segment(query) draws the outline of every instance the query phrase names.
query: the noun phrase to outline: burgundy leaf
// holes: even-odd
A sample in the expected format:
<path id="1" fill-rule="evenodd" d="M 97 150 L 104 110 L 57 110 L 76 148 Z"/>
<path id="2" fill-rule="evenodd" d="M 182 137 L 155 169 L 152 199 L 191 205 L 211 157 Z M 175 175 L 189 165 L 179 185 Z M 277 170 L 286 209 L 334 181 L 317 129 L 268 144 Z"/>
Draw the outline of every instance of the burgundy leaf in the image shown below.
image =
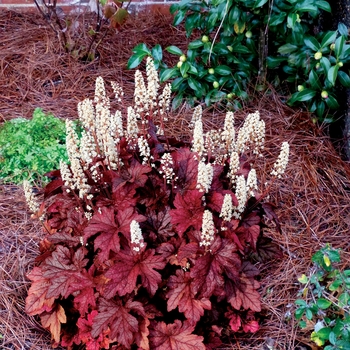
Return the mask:
<path id="1" fill-rule="evenodd" d="M 96 306 L 96 299 L 95 295 L 94 288 L 88 287 L 83 289 L 82 289 L 80 293 L 76 296 L 74 298 L 74 304 L 75 308 L 79 311 L 81 315 L 83 315 L 87 313 L 90 307 L 94 309 Z"/>
<path id="2" fill-rule="evenodd" d="M 136 190 L 134 184 L 128 184 L 128 183 L 121 186 L 120 186 L 113 190 L 113 195 L 112 193 L 114 207 L 118 210 L 123 210 L 129 208 L 134 208 L 137 202 L 137 197 L 135 197 Z"/>
<path id="3" fill-rule="evenodd" d="M 110 329 L 110 338 L 112 339 L 116 338 L 117 341 L 129 349 L 134 341 L 135 333 L 138 332 L 139 326 L 137 318 L 129 313 L 136 308 L 142 308 L 142 304 L 138 302 L 131 302 L 129 299 L 124 305 L 120 299 L 116 301 L 100 298 L 98 308 L 98 312 L 93 321 L 91 333 L 92 337 L 96 338 L 105 330 L 109 327 Z"/>
<path id="4" fill-rule="evenodd" d="M 44 312 L 41 316 L 41 322 L 43 327 L 50 330 L 53 339 L 57 344 L 60 340 L 61 330 L 61 324 L 67 322 L 67 318 L 65 312 L 65 311 L 61 305 L 57 305 L 56 307 L 49 312 Z"/>
<path id="5" fill-rule="evenodd" d="M 165 262 L 162 256 L 156 255 L 154 250 L 150 249 L 143 253 L 135 255 L 130 251 L 130 253 L 126 253 L 122 251 L 118 252 L 115 258 L 116 259 L 115 264 L 106 272 L 105 276 L 111 280 L 106 285 L 104 294 L 106 298 L 112 298 L 117 293 L 122 296 L 133 291 L 136 286 L 137 277 L 141 275 L 141 283 L 151 295 L 154 295 L 158 288 L 158 285 L 162 279 L 160 274 L 155 269 L 161 270 L 165 266 Z"/>
<path id="6" fill-rule="evenodd" d="M 84 233 L 84 241 L 87 241 L 91 237 L 96 234 L 101 232 L 113 234 L 118 234 L 119 227 L 115 221 L 115 215 L 113 207 L 104 207 L 96 211 L 93 216 L 89 223 L 88 227 L 85 228 Z M 118 251 L 120 249 L 114 248 Z"/>
<path id="7" fill-rule="evenodd" d="M 280 259 L 283 257 L 283 253 L 279 247 L 277 243 L 273 242 L 271 238 L 262 236 L 259 236 L 257 243 L 256 252 L 253 252 L 251 255 L 252 258 L 260 262 L 264 262 L 268 261 L 272 259 Z"/>
<path id="8" fill-rule="evenodd" d="M 234 281 L 228 280 L 225 284 L 225 288 L 228 301 L 234 309 L 239 310 L 242 308 L 246 310 L 250 310 L 260 312 L 261 310 L 260 296 L 257 290 L 260 285 L 255 279 L 249 278 L 242 274 L 241 278 Z"/>
<path id="9" fill-rule="evenodd" d="M 174 202 L 174 206 L 177 208 L 170 211 L 171 219 L 172 224 L 176 226 L 177 231 L 180 237 L 182 237 L 183 233 L 192 225 L 196 230 L 200 230 L 202 223 L 202 219 L 204 208 L 202 201 L 203 193 L 196 190 L 185 191 L 187 192 L 183 196 L 179 193 L 177 193 Z"/>
<path id="10" fill-rule="evenodd" d="M 234 278 L 238 276 L 240 268 L 240 260 L 236 253 L 236 245 L 226 239 L 222 240 L 217 236 L 211 246 L 213 252 L 208 252 L 196 259 L 194 267 L 191 270 L 191 277 L 194 278 L 193 284 L 195 292 L 199 292 L 204 297 L 210 297 L 215 289 L 222 290 L 224 286 L 224 280 L 223 273 L 225 272 L 230 278 Z"/>
<path id="11" fill-rule="evenodd" d="M 198 162 L 195 158 L 195 153 L 191 152 L 189 148 L 181 148 L 172 153 L 174 164 L 174 171 L 176 175 L 177 179 L 178 188 L 182 189 L 183 191 L 192 190 L 196 189 L 197 183 L 198 166 Z"/>
<path id="12" fill-rule="evenodd" d="M 180 320 L 175 320 L 175 322 L 167 325 L 165 322 L 157 322 L 159 323 L 152 322 L 152 328 L 150 332 L 150 348 L 153 350 L 205 350 L 205 347 L 203 343 L 203 337 L 193 334 L 194 326 L 191 326 L 187 323 L 182 324 Z"/>
<path id="13" fill-rule="evenodd" d="M 34 267 L 32 271 L 27 276 L 32 282 L 31 286 L 28 292 L 28 295 L 26 299 L 26 303 L 25 310 L 27 314 L 31 316 L 35 315 L 40 314 L 45 311 L 50 311 L 54 303 L 55 297 L 46 298 L 47 291 L 50 284 L 50 279 L 43 277 L 42 270 L 40 267 Z"/>
<path id="14" fill-rule="evenodd" d="M 86 252 L 85 248 L 79 248 L 73 255 L 68 248 L 61 246 L 57 246 L 56 251 L 53 252 L 51 257 L 47 258 L 45 262 L 42 266 L 43 276 L 44 277 L 50 280 L 50 286 L 48 287 L 46 297 L 54 297 L 56 298 L 61 295 L 66 298 L 72 293 L 88 287 L 92 287 L 94 285 L 91 278 L 83 267 L 87 264 L 87 259 L 84 259 Z"/>
<path id="15" fill-rule="evenodd" d="M 196 324 L 204 313 L 204 309 L 211 309 L 211 304 L 209 299 L 203 298 L 199 300 L 195 298 L 195 294 L 191 286 L 192 279 L 189 272 L 185 272 L 182 270 L 176 270 L 176 276 L 172 275 L 169 280 L 167 285 L 169 289 L 167 296 L 169 298 L 167 302 L 167 310 L 170 311 L 178 307 L 179 311 L 183 313 L 190 324 Z"/>

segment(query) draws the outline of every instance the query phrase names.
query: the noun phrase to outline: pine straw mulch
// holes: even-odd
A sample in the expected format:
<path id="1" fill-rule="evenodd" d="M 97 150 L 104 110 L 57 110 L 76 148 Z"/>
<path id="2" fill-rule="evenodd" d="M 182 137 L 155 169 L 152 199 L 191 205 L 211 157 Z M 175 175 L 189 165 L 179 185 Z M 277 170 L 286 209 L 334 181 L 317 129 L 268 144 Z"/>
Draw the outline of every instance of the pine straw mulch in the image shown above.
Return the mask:
<path id="1" fill-rule="evenodd" d="M 343 257 L 348 265 L 350 258 L 349 248 L 350 212 L 350 165 L 342 160 L 320 128 L 314 125 L 307 114 L 287 108 L 276 93 L 254 96 L 253 101 L 235 114 L 238 125 L 248 113 L 258 110 L 266 123 L 266 160 L 260 162 L 258 173 L 262 185 L 267 180 L 270 167 L 277 155 L 282 141 L 290 141 L 291 153 L 288 169 L 283 179 L 276 181 L 272 189 L 270 201 L 277 205 L 283 232 L 282 236 L 269 229 L 265 235 L 272 237 L 280 246 L 284 253 L 283 259 L 259 265 L 261 272 L 261 291 L 263 307 L 260 330 L 254 335 L 233 334 L 226 349 L 310 349 L 309 334 L 299 330 L 292 316 L 288 321 L 288 313 L 294 313 L 293 303 L 299 288 L 297 277 L 309 271 L 311 255 L 328 241 L 336 248 L 343 248 Z M 4 120 L 16 117 L 30 118 L 35 107 L 40 107 L 58 117 L 76 118 L 76 104 L 84 98 L 93 96 L 95 78 L 100 75 L 107 81 L 115 80 L 123 84 L 127 100 L 132 98 L 134 72 L 125 70 L 125 64 L 134 46 L 141 42 L 147 42 L 151 47 L 155 44 L 184 46 L 187 40 L 183 32 L 171 26 L 170 17 L 145 14 L 128 21 L 121 33 L 110 32 L 99 49 L 100 59 L 87 64 L 74 59 L 60 50 L 56 39 L 47 24 L 37 15 L 3 11 L 0 15 L 0 117 Z M 0 331 L 3 337 L 0 343 L 1 349 L 50 350 L 50 337 L 40 326 L 36 319 L 25 315 L 24 302 L 29 284 L 25 276 L 33 266 L 42 234 L 39 224 L 31 220 L 25 204 L 22 190 L 18 186 L 0 185 Z M 168 130 L 180 138 L 188 134 L 186 129 L 191 116 L 190 111 L 184 109 L 171 116 Z M 215 109 L 208 109 L 204 117 L 206 127 L 217 127 L 223 123 L 223 113 Z"/>

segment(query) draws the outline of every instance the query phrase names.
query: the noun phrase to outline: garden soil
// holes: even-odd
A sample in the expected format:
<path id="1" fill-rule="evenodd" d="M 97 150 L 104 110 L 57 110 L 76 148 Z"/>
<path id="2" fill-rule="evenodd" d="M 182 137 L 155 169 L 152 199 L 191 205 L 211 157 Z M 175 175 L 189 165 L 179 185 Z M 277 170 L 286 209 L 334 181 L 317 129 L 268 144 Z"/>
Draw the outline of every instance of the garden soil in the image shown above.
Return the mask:
<path id="1" fill-rule="evenodd" d="M 283 141 L 289 141 L 291 151 L 289 163 L 285 176 L 273 184 L 269 200 L 278 207 L 278 213 L 282 227 L 282 234 L 276 233 L 272 227 L 264 233 L 277 242 L 283 253 L 283 258 L 265 263 L 256 263 L 261 272 L 260 280 L 263 311 L 260 316 L 260 329 L 257 333 L 246 335 L 223 330 L 224 349 L 318 349 L 309 342 L 310 331 L 300 331 L 293 316 L 295 309 L 293 304 L 301 287 L 297 280 L 302 273 L 309 274 L 312 254 L 326 243 L 330 243 L 336 248 L 341 248 L 345 267 L 350 265 L 350 165 L 341 159 L 322 127 L 314 124 L 310 115 L 300 110 L 291 109 L 285 105 L 286 96 L 282 96 L 271 89 L 264 93 L 255 93 L 250 90 L 251 100 L 235 113 L 236 125 L 240 125 L 248 113 L 258 110 L 266 125 L 265 159 L 259 160 L 258 173 L 261 187 L 269 178 L 269 173 Z M 132 102 L 134 71 L 126 70 L 126 63 L 135 45 L 145 41 L 150 48 L 158 43 L 165 47 L 172 44 L 185 48 L 188 41 L 182 28 L 173 28 L 170 16 L 145 13 L 130 18 L 120 30 L 108 29 L 96 52 L 95 59 L 89 62 L 66 52 L 48 22 L 36 13 L 28 14 L 3 10 L 0 14 L 0 123 L 16 117 L 31 118 L 34 109 L 39 106 L 46 112 L 61 118 L 77 118 L 76 104 L 86 98 L 93 98 L 95 78 L 101 75 L 105 81 L 118 81 L 125 89 L 125 105 Z M 31 219 L 26 206 L 22 188 L 9 184 L 0 184 L 0 349 L 50 350 L 50 336 L 47 331 L 42 329 L 37 319 L 26 315 L 24 311 L 25 298 L 30 285 L 26 275 L 32 268 L 43 233 L 37 221 Z M 80 15 L 75 17 L 72 27 L 76 32 L 67 32 L 71 44 L 75 42 L 77 48 L 84 49 L 89 43 L 87 32 L 94 19 L 92 15 Z M 192 110 L 183 107 L 169 116 L 168 130 L 176 137 L 189 138 L 188 127 Z M 223 124 L 224 112 L 217 107 L 204 110 L 204 123 L 206 128 L 219 127 Z M 175 58 L 166 57 L 169 63 Z M 120 107 L 112 103 L 112 109 Z"/>

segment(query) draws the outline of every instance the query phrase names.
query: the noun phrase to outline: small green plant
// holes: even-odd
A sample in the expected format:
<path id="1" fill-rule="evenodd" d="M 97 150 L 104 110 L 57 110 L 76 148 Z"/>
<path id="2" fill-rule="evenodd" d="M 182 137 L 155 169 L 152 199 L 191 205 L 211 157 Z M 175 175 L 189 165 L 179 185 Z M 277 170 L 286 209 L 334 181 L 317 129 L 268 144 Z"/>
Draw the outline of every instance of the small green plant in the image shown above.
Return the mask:
<path id="1" fill-rule="evenodd" d="M 49 114 L 46 116 L 40 108 L 36 108 L 33 114 L 33 118 L 29 120 L 22 118 L 13 119 L 4 123 L 0 128 L 0 180 L 9 183 L 20 183 L 25 179 L 32 180 L 45 180 L 43 174 L 53 169 L 58 168 L 60 159 L 64 160 L 68 160 L 65 142 L 65 122 Z"/>
<path id="2" fill-rule="evenodd" d="M 313 331 L 311 334 L 311 340 L 319 346 L 326 345 L 323 350 L 350 349 L 350 268 L 342 269 L 337 268 L 341 265 L 340 253 L 338 249 L 334 249 L 328 243 L 325 247 L 315 253 L 312 257 L 313 267 L 307 277 L 304 273 L 298 280 L 303 286 L 299 293 L 302 298 L 296 300 L 295 303 L 297 307 L 295 314 L 301 328 L 308 328 L 313 327 Z"/>
<path id="3" fill-rule="evenodd" d="M 173 102 L 173 108 L 178 107 L 185 99 L 191 106 L 198 100 L 204 100 L 207 105 L 220 101 L 233 108 L 240 108 L 243 100 L 248 99 L 247 90 L 248 84 L 255 84 L 257 90 L 266 89 L 266 81 L 272 82 L 276 87 L 285 82 L 292 94 L 287 104 L 293 105 L 302 104 L 317 115 L 320 121 L 332 122 L 331 112 L 339 107 L 335 93 L 339 84 L 350 88 L 350 79 L 346 69 L 350 59 L 350 45 L 347 44 L 348 32 L 345 25 L 340 24 L 337 31 L 320 32 L 316 35 L 314 31 L 320 11 L 331 11 L 328 1 L 304 0 L 295 0 L 291 1 L 277 0 L 270 2 L 266 0 L 227 0 L 195 1 L 184 0 L 171 6 L 171 11 L 174 15 L 174 26 L 183 22 L 188 37 L 192 37 L 186 52 L 173 45 L 164 49 L 180 58 L 175 67 L 168 67 L 163 61 L 162 48 L 158 45 L 151 49 L 144 44 L 137 44 L 128 63 L 128 68 L 136 68 L 146 56 L 152 56 L 161 70 L 161 81 L 172 79 L 172 89 L 176 96 Z M 193 37 L 194 29 L 201 34 Z"/>

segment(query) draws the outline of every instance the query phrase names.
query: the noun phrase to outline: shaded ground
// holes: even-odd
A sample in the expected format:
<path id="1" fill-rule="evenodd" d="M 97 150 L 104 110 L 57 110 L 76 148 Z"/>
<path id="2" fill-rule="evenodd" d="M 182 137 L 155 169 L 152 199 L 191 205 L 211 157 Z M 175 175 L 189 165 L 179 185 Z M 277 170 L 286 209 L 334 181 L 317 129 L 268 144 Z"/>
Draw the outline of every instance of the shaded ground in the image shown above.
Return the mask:
<path id="1" fill-rule="evenodd" d="M 350 262 L 349 244 L 350 216 L 350 166 L 341 160 L 328 138 L 310 120 L 308 114 L 285 107 L 277 94 L 272 92 L 256 96 L 240 111 L 235 113 L 237 126 L 248 113 L 258 109 L 266 124 L 266 160 L 261 162 L 258 173 L 261 184 L 265 183 L 272 163 L 277 155 L 282 141 L 289 141 L 291 146 L 290 163 L 285 177 L 273 186 L 270 200 L 278 206 L 283 232 L 282 236 L 268 229 L 266 235 L 275 238 L 285 255 L 282 260 L 259 265 L 261 272 L 261 291 L 263 306 L 260 331 L 253 335 L 232 334 L 225 349 L 306 349 L 309 336 L 298 329 L 294 320 L 287 317 L 289 312 L 294 313 L 293 303 L 299 288 L 296 278 L 309 270 L 311 255 L 327 241 L 343 249 L 343 258 Z M 60 49 L 56 37 L 45 21 L 35 14 L 26 15 L 4 11 L 0 15 L 0 119 L 5 120 L 16 117 L 30 118 L 35 107 L 39 107 L 61 118 L 77 118 L 76 104 L 84 98 L 93 96 L 95 78 L 100 75 L 107 81 L 115 80 L 123 84 L 127 100 L 132 100 L 134 71 L 127 71 L 125 65 L 133 47 L 140 42 L 147 42 L 151 47 L 155 44 L 186 46 L 185 32 L 171 26 L 171 18 L 162 16 L 145 15 L 130 20 L 119 34 L 111 30 L 99 48 L 99 59 L 88 64 L 78 61 Z M 31 220 L 24 202 L 23 192 L 19 187 L 0 184 L 0 333 L 4 336 L 0 343 L 0 349 L 50 350 L 50 340 L 48 335 L 33 318 L 26 316 L 24 312 L 24 301 L 29 284 L 25 274 L 32 268 L 38 249 L 41 233 L 40 224 Z M 170 117 L 169 128 L 176 136 L 187 137 L 186 127 L 191 117 L 191 112 L 183 109 Z M 215 109 L 206 111 L 204 120 L 207 126 L 219 126 L 223 121 L 223 115 Z M 82 34 L 77 40 L 85 41 Z"/>

